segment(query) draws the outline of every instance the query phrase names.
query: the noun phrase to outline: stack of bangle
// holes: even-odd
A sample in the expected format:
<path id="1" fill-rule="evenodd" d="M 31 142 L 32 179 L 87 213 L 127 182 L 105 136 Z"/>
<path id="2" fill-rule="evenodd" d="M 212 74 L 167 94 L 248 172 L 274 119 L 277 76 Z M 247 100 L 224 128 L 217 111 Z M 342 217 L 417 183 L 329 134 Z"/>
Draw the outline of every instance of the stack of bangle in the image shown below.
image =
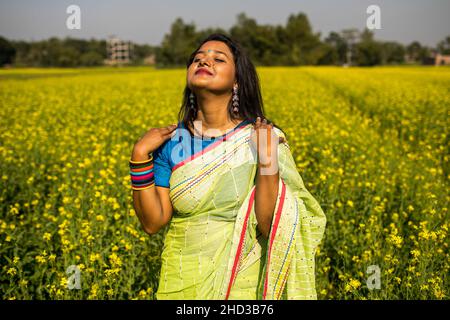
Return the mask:
<path id="1" fill-rule="evenodd" d="M 148 154 L 151 156 L 148 160 L 140 161 L 135 161 L 129 160 L 130 171 L 131 181 L 131 186 L 133 190 L 143 190 L 152 187 L 155 183 L 154 179 L 153 164 L 153 158 L 152 154 Z"/>

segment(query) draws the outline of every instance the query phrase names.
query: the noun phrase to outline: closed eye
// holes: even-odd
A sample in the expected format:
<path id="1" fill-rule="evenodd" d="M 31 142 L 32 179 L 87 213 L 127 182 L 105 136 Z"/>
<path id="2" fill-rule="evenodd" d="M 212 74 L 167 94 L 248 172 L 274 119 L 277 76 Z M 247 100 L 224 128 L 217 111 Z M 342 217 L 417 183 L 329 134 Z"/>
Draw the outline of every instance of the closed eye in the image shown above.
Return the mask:
<path id="1" fill-rule="evenodd" d="M 224 62 L 224 60 L 216 58 L 215 60 L 217 61 Z M 199 60 L 200 59 L 196 58 L 192 61 L 194 62 L 198 62 Z"/>

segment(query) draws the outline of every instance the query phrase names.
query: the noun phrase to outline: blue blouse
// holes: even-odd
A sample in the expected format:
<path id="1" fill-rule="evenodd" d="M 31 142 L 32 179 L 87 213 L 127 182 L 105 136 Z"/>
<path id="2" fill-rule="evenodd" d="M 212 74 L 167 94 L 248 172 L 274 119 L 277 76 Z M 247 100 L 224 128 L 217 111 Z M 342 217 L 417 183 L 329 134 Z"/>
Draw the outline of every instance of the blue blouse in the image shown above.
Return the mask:
<path id="1" fill-rule="evenodd" d="M 248 123 L 249 123 L 249 120 L 244 120 L 235 127 L 223 135 L 214 138 L 194 136 L 184 125 L 181 121 L 179 122 L 174 136 L 165 142 L 157 149 L 153 152 L 155 185 L 157 186 L 169 188 L 169 181 L 171 176 L 172 168 L 180 162 L 188 158 L 192 155 L 204 149 L 212 143 L 222 138 L 227 134 Z"/>

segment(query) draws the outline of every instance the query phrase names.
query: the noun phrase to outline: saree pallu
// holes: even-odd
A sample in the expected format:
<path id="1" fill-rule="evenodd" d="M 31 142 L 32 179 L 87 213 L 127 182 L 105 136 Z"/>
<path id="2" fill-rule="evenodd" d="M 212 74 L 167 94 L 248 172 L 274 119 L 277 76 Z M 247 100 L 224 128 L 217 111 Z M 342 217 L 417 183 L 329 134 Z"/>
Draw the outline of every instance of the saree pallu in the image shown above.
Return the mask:
<path id="1" fill-rule="evenodd" d="M 246 299 L 250 300 L 273 299 L 316 299 L 315 278 L 315 251 L 323 236 L 326 222 L 326 217 L 319 204 L 306 188 L 298 171 L 287 142 L 278 145 L 279 178 L 277 199 L 268 238 L 264 238 L 258 229 L 255 213 L 255 181 L 257 170 L 256 153 L 250 145 L 250 136 L 253 125 L 250 123 L 239 128 L 178 164 L 172 170 L 169 193 L 174 212 L 166 233 L 161 259 L 161 270 L 156 298 L 161 299 Z M 278 136 L 285 137 L 281 130 L 274 128 Z"/>

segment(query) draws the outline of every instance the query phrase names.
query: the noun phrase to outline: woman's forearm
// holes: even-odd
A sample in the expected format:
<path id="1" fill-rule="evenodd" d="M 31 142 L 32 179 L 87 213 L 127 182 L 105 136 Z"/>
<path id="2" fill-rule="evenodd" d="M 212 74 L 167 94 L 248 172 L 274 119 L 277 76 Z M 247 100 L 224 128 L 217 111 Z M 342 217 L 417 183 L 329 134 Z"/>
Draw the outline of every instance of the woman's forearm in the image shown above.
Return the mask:
<path id="1" fill-rule="evenodd" d="M 258 225 L 258 228 L 265 237 L 267 238 L 269 234 L 278 194 L 278 188 L 279 174 L 278 169 L 275 174 L 261 174 L 261 168 L 259 167 L 257 171 L 256 181 L 255 200 L 255 212 Z"/>
<path id="2" fill-rule="evenodd" d="M 165 218 L 161 201 L 155 186 L 150 188 L 141 190 L 133 190 L 133 204 L 137 215 L 145 232 L 149 234 L 156 234 L 170 217 Z M 146 154 L 133 150 L 132 156 L 132 160 L 137 161 L 141 161 L 148 158 Z"/>
<path id="3" fill-rule="evenodd" d="M 254 130 L 251 135 L 251 142 L 253 147 L 257 153 L 257 168 L 255 187 L 255 213 L 257 221 L 257 227 L 266 238 L 269 236 L 273 215 L 275 210 L 278 193 L 279 184 L 278 149 L 278 144 L 281 140 L 278 135 L 274 132 L 273 124 L 268 124 L 266 119 L 261 120 L 259 116 L 255 120 Z"/>

